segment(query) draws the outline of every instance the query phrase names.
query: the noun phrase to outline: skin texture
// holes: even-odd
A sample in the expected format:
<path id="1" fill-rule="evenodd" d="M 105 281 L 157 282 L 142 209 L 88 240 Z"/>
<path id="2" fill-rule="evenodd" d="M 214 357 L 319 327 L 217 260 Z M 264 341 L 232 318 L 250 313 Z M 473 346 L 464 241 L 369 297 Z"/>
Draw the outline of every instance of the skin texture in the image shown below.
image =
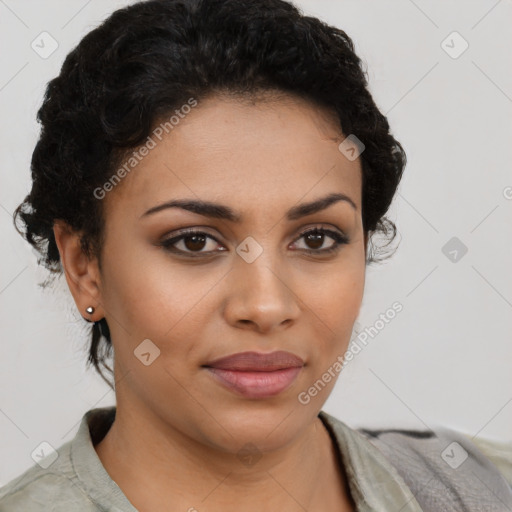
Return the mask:
<path id="1" fill-rule="evenodd" d="M 354 510 L 345 475 L 336 458 L 331 438 L 317 416 L 335 383 L 335 378 L 305 406 L 298 401 L 297 394 L 308 389 L 346 351 L 364 292 L 366 238 L 362 229 L 361 206 L 362 181 L 360 159 L 349 161 L 337 148 L 344 137 L 333 113 L 292 95 L 253 102 L 217 95 L 202 101 L 104 198 L 106 230 L 100 268 L 96 259 L 88 259 L 80 250 L 77 235 L 57 221 L 54 230 L 69 287 L 82 315 L 94 321 L 106 317 L 113 339 L 117 410 L 116 420 L 104 439 L 95 448 L 104 466 L 135 507 L 142 510 L 259 511 L 264 498 L 267 510 Z M 286 349 L 306 361 L 293 385 L 278 395 L 262 399 L 248 399 L 225 388 L 202 365 L 217 358 L 243 351 L 269 352 Z M 170 199 L 204 199 L 226 205 L 244 217 L 239 223 L 204 216 L 174 207 L 143 217 L 145 211 Z M 323 211 L 289 222 L 284 215 L 289 208 L 333 193 L 344 193 L 354 201 L 356 210 L 347 201 L 336 202 Z M 201 243 L 181 239 L 174 248 L 211 254 L 197 258 L 176 255 L 157 244 L 187 226 L 214 236 Z M 319 244 L 300 233 L 317 226 L 347 234 L 350 241 L 330 255 L 319 251 L 336 243 L 328 234 Z M 238 255 L 235 249 L 250 235 L 264 250 L 251 264 Z M 161 354 L 147 367 L 133 353 L 144 339 L 151 339 Z M 251 464 L 242 463 L 237 454 L 246 443 L 254 444 L 262 458 Z M 96 308 L 92 316 L 84 313 L 89 304 Z"/>

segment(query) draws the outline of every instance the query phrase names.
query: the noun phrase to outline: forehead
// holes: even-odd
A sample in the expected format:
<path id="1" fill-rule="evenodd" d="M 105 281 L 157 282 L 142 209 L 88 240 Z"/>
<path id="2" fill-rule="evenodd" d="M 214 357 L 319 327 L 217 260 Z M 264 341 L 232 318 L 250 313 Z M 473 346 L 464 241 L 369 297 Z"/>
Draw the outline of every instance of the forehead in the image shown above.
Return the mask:
<path id="1" fill-rule="evenodd" d="M 214 96 L 202 101 L 182 115 L 175 117 L 172 127 L 150 134 L 151 141 L 147 145 L 152 146 L 115 188 L 106 197 L 106 210 L 128 209 L 131 215 L 139 215 L 159 202 L 181 197 L 215 200 L 232 206 L 239 211 L 285 206 L 304 200 L 310 200 L 332 192 L 340 192 L 350 196 L 361 210 L 361 169 L 359 159 L 350 162 L 338 149 L 339 143 L 345 138 L 335 113 L 297 97 L 291 96 L 254 101 L 224 96 Z M 130 159 L 130 153 L 121 165 Z"/>

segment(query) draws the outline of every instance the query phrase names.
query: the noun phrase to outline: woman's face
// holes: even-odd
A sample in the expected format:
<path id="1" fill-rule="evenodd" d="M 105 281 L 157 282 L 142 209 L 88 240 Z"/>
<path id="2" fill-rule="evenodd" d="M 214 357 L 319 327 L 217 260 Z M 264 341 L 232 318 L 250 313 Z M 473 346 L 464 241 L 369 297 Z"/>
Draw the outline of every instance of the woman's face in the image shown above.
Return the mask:
<path id="1" fill-rule="evenodd" d="M 335 383 L 335 377 L 306 401 L 303 394 L 345 353 L 361 305 L 365 275 L 365 244 L 361 214 L 361 169 L 359 160 L 348 160 L 337 147 L 344 137 L 330 113 L 293 97 L 253 104 L 215 96 L 198 103 L 168 134 L 163 130 L 162 141 L 152 135 L 156 145 L 104 199 L 106 226 L 99 300 L 111 331 L 115 356 L 117 406 L 167 429 L 172 429 L 211 447 L 234 453 L 249 441 L 263 450 L 285 445 L 313 422 Z M 247 358 L 223 371 L 206 366 L 215 360 L 242 352 L 270 353 L 285 350 L 304 361 L 293 369 L 291 361 L 283 361 L 277 373 L 239 371 L 255 361 Z M 149 211 L 170 201 L 205 202 L 219 205 L 199 213 L 173 206 Z M 303 207 L 333 194 L 345 195 L 349 200 L 336 200 L 324 208 Z M 185 228 L 200 232 L 200 236 L 175 240 L 166 247 L 162 243 L 180 235 Z M 302 235 L 316 228 L 327 229 L 330 233 Z M 349 240 L 339 244 L 337 234 Z"/>

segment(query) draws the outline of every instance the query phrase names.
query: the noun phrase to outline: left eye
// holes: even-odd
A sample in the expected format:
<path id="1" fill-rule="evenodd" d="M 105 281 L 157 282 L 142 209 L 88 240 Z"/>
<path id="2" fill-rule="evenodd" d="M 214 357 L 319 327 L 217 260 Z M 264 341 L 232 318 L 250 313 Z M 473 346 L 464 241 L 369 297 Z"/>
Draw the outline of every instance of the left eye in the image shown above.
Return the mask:
<path id="1" fill-rule="evenodd" d="M 303 238 L 309 243 L 313 243 L 313 249 L 310 248 L 302 249 L 309 253 L 327 253 L 335 251 L 342 245 L 349 243 L 349 239 L 343 234 L 329 229 L 321 228 L 314 228 L 301 233 L 299 240 Z M 334 242 L 330 247 L 318 250 L 318 246 L 323 245 L 326 236 L 334 240 Z"/>
<path id="2" fill-rule="evenodd" d="M 159 243 L 168 251 L 173 253 L 182 254 L 193 257 L 207 254 L 215 251 L 208 250 L 203 252 L 207 238 L 219 244 L 215 238 L 207 233 L 195 230 L 186 230 L 178 235 Z M 310 247 L 299 249 L 308 253 L 329 253 L 337 250 L 341 245 L 349 243 L 349 239 L 343 234 L 329 229 L 321 228 L 313 228 L 301 233 L 297 240 L 304 239 L 306 243 L 310 244 Z M 335 241 L 330 247 L 321 249 L 320 247 L 324 244 L 326 237 Z M 221 247 L 219 251 L 225 251 L 226 249 Z M 177 247 L 182 243 L 182 248 Z"/>

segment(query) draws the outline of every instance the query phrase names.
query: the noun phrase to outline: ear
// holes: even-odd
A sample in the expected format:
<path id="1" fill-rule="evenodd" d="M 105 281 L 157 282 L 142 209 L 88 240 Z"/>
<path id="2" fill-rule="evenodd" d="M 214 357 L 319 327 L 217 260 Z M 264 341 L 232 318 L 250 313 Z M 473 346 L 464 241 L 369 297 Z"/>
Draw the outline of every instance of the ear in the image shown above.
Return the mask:
<path id="1" fill-rule="evenodd" d="M 105 316 L 101 306 L 101 286 L 99 269 L 96 257 L 91 260 L 82 250 L 80 242 L 80 234 L 73 231 L 68 224 L 60 220 L 56 220 L 53 227 L 54 235 L 67 282 L 71 293 L 82 317 L 93 322 L 98 321 Z M 90 306 L 94 307 L 94 311 L 91 315 L 85 310 Z"/>

